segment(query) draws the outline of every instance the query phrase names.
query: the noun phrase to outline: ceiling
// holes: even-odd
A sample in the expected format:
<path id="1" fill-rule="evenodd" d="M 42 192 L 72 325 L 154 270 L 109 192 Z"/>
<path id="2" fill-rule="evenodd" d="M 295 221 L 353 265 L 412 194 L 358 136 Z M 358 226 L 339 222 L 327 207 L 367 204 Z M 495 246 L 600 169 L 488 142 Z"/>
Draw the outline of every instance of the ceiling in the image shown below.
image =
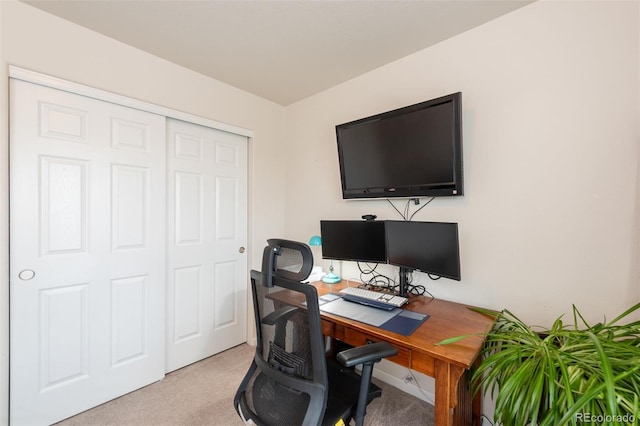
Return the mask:
<path id="1" fill-rule="evenodd" d="M 528 0 L 353 0 L 235 1 L 201 0 L 197 1 L 149 0 L 22 0 L 23 2 L 162 58 L 282 105 L 290 104 L 487 22 L 532 2 Z"/>

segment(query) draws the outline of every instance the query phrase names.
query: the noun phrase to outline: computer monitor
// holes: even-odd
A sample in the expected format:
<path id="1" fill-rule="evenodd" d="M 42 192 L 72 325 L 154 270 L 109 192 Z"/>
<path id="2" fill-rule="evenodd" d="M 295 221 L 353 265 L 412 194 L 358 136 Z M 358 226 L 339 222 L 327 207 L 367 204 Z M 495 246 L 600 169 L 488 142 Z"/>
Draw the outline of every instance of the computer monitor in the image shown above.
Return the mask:
<path id="1" fill-rule="evenodd" d="M 392 221 L 386 221 L 387 260 L 389 264 L 410 270 L 418 270 L 428 274 L 457 280 L 461 280 L 460 269 L 458 227 L 458 223 L 431 222 Z"/>
<path id="2" fill-rule="evenodd" d="M 459 196 L 463 194 L 462 117 L 462 94 L 459 92 L 336 126 L 336 132 L 343 199 L 444 196 Z"/>
<path id="3" fill-rule="evenodd" d="M 383 263 L 387 263 L 385 237 L 385 221 L 359 221 L 337 220 L 321 220 L 322 258 L 338 260 Z"/>

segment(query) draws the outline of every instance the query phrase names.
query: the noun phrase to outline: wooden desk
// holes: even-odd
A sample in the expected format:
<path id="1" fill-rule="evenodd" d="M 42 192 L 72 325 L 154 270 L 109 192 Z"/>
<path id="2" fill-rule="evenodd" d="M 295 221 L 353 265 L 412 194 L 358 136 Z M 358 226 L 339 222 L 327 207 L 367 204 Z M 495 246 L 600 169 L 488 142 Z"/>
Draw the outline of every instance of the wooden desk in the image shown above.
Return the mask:
<path id="1" fill-rule="evenodd" d="M 492 319 L 471 310 L 466 305 L 420 296 L 412 296 L 404 309 L 429 314 L 430 318 L 409 336 L 404 336 L 346 318 L 321 312 L 323 332 L 326 335 L 354 346 L 362 345 L 368 342 L 385 341 L 393 344 L 398 350 L 398 354 L 388 360 L 435 378 L 436 391 L 435 400 L 435 426 L 446 426 L 453 425 L 468 426 L 473 424 L 473 412 L 477 415 L 475 421 L 479 424 L 481 397 L 480 392 L 474 398 L 470 395 L 466 371 L 472 366 L 476 359 L 484 341 L 482 337 L 469 337 L 451 345 L 435 346 L 434 344 L 447 338 L 469 334 L 480 334 L 489 330 L 493 323 Z M 322 282 L 310 283 L 317 288 L 319 295 L 337 291 L 349 285 L 356 286 L 361 283 L 343 281 L 336 284 L 326 284 Z"/>

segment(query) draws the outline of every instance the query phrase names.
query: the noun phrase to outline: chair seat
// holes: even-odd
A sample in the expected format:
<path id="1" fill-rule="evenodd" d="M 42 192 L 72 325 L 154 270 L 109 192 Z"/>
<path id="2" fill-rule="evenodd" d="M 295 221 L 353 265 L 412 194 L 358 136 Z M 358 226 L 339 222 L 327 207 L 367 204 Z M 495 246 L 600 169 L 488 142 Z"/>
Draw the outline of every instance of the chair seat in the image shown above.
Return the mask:
<path id="1" fill-rule="evenodd" d="M 287 425 L 302 424 L 309 401 L 308 395 L 296 391 L 270 379 L 264 374 L 258 373 L 253 384 L 252 392 L 254 393 L 252 400 L 256 410 L 261 416 L 264 423 L 268 425 Z"/>

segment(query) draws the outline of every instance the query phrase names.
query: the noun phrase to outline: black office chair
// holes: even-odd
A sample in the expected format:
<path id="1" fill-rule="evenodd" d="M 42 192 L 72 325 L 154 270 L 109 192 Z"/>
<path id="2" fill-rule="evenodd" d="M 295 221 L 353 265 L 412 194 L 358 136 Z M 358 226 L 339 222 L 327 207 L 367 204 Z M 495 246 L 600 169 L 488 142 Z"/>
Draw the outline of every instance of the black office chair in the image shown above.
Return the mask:
<path id="1" fill-rule="evenodd" d="M 258 425 L 338 425 L 341 419 L 346 425 L 354 418 L 357 424 L 362 426 L 368 402 L 381 395 L 380 388 L 371 383 L 373 364 L 385 357 L 395 355 L 397 350 L 386 342 L 376 343 L 342 351 L 336 357 L 339 363 L 326 357 L 321 325 L 317 291 L 315 287 L 300 282 L 308 277 L 313 265 L 313 258 L 310 248 L 305 244 L 286 240 L 270 239 L 263 255 L 262 272 L 251 271 L 251 282 L 257 334 L 257 345 L 254 359 L 234 398 L 235 409 L 246 423 L 250 421 Z M 362 375 L 355 374 L 353 366 L 362 365 Z"/>

